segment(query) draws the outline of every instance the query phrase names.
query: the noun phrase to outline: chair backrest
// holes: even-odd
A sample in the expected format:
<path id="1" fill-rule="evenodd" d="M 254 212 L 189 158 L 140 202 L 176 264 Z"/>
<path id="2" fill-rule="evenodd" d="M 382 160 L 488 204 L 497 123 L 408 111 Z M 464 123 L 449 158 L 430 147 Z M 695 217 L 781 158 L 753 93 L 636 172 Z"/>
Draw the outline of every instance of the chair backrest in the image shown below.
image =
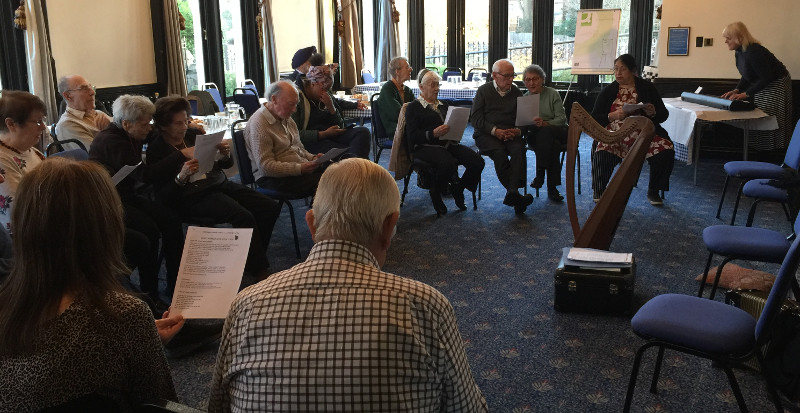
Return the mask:
<path id="1" fill-rule="evenodd" d="M 363 81 L 365 84 L 370 83 L 374 83 L 375 81 L 374 75 L 372 73 L 369 69 L 362 69 L 361 73 Z"/>
<path id="2" fill-rule="evenodd" d="M 387 138 L 385 129 L 380 118 L 378 96 L 379 98 L 380 93 L 374 93 L 370 99 L 370 103 L 372 131 L 373 137 L 376 142 L 380 139 L 385 139 Z"/>
<path id="3" fill-rule="evenodd" d="M 463 71 L 461 68 L 455 67 L 446 67 L 442 75 L 442 79 L 446 81 L 447 81 L 449 76 L 459 76 L 457 77 L 463 78 Z"/>
<path id="4" fill-rule="evenodd" d="M 793 132 L 792 137 L 786 152 L 784 160 L 784 164 L 789 167 L 796 170 L 800 170 L 800 120 L 798 120 Z"/>
<path id="5" fill-rule="evenodd" d="M 47 156 L 56 155 L 69 150 L 68 148 L 73 148 L 72 150 L 77 150 L 89 154 L 83 142 L 77 139 L 71 138 L 72 139 L 59 140 L 54 138 L 53 142 L 47 145 L 44 155 Z M 77 149 L 72 147 L 77 146 Z"/>
<path id="6" fill-rule="evenodd" d="M 202 103 L 198 97 L 193 95 L 189 95 L 185 98 L 189 101 L 191 109 L 191 114 L 194 116 L 198 116 L 201 114 L 202 110 Z"/>
<path id="7" fill-rule="evenodd" d="M 483 79 L 487 79 L 488 75 L 488 70 L 484 68 L 471 68 L 468 73 L 465 79 L 466 80 L 471 82 L 473 73 L 478 73 Z"/>
<path id="8" fill-rule="evenodd" d="M 205 83 L 201 85 L 202 89 L 210 93 L 218 107 L 221 112 L 224 107 L 224 103 L 221 96 L 219 89 L 215 83 L 211 82 L 209 83 Z"/>
<path id="9" fill-rule="evenodd" d="M 190 96 L 195 96 L 199 99 L 198 110 L 198 115 L 203 116 L 213 115 L 217 112 L 222 111 L 222 108 L 218 106 L 213 97 L 208 91 L 202 90 L 194 90 L 189 92 L 187 98 Z"/>
<path id="10" fill-rule="evenodd" d="M 235 88 L 233 96 L 234 102 L 238 104 L 243 107 L 248 118 L 254 113 L 258 110 L 260 105 L 258 96 L 252 89 L 248 88 Z"/>
<path id="11" fill-rule="evenodd" d="M 755 332 L 755 336 L 757 343 L 761 344 L 761 340 L 766 337 L 772 322 L 777 315 L 788 293 L 791 283 L 794 278 L 800 262 L 800 235 L 793 241 L 779 270 L 774 283 L 768 296 L 762 312 L 757 321 Z M 796 219 L 795 225 L 796 229 L 798 225 Z"/>
<path id="12" fill-rule="evenodd" d="M 247 151 L 247 147 L 244 138 L 244 130 L 240 129 L 237 129 L 237 125 L 245 121 L 241 120 L 234 122 L 231 126 L 231 132 L 234 156 L 240 177 L 240 181 L 242 185 L 251 186 L 255 183 L 255 180 L 249 156 Z"/>
<path id="13" fill-rule="evenodd" d="M 48 156 L 58 156 L 75 160 L 82 161 L 88 160 L 89 156 L 88 152 L 84 149 L 78 148 L 79 149 L 74 149 L 52 153 Z M 75 142 L 80 143 L 79 140 Z"/>
<path id="14" fill-rule="evenodd" d="M 249 79 L 245 79 L 242 83 L 242 87 L 245 88 L 252 90 L 255 95 L 259 97 L 259 93 L 257 88 L 253 80 Z"/>
<path id="15" fill-rule="evenodd" d="M 433 71 L 438 74 L 440 74 L 440 71 L 438 67 L 434 66 L 426 66 L 425 69 L 427 69 L 431 71 Z"/>

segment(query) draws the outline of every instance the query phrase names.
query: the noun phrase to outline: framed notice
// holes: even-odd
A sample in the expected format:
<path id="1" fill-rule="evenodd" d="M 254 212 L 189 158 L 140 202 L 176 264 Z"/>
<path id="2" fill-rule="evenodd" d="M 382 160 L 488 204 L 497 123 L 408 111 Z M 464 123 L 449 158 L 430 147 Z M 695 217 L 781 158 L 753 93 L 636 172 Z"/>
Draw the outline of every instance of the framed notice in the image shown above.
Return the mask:
<path id="1" fill-rule="evenodd" d="M 668 27 L 668 45 L 667 56 L 687 56 L 689 52 L 689 39 L 690 27 Z"/>

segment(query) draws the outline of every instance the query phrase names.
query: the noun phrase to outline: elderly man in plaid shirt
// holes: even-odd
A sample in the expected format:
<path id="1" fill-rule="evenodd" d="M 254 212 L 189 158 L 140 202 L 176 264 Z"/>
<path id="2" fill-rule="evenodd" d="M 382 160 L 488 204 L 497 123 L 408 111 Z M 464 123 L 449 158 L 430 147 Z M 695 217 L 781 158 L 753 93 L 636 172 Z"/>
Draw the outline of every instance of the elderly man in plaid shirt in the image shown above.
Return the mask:
<path id="1" fill-rule="evenodd" d="M 315 243 L 306 261 L 242 291 L 233 303 L 225 324 L 213 379 L 209 408 L 211 412 L 243 411 L 304 412 L 310 411 L 353 412 L 487 412 L 486 402 L 472 377 L 452 306 L 442 294 L 426 284 L 380 271 L 392 239 L 399 216 L 399 192 L 393 178 L 385 169 L 367 160 L 351 158 L 332 165 L 321 178 L 312 209 L 307 212 L 306 219 Z"/>

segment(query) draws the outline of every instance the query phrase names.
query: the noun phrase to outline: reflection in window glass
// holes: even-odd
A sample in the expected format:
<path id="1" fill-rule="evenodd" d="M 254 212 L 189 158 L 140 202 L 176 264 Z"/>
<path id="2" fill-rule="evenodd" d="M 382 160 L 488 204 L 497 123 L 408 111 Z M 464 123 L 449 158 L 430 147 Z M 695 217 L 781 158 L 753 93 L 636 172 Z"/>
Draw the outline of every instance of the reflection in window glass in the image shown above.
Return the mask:
<path id="1" fill-rule="evenodd" d="M 425 43 L 425 66 L 429 68 L 435 68 L 441 75 L 447 66 L 447 26 L 446 22 L 447 10 L 447 2 L 440 0 L 424 0 L 424 21 Z"/>
<path id="2" fill-rule="evenodd" d="M 569 82 L 571 79 L 571 71 L 574 49 L 574 42 L 576 26 L 577 12 L 580 8 L 580 0 L 555 0 L 554 7 L 553 34 L 553 43 L 552 82 L 562 81 Z"/>
<path id="3" fill-rule="evenodd" d="M 395 3 L 395 7 L 399 14 L 398 32 L 400 48 L 400 56 L 408 57 L 408 53 L 408 1 L 404 0 L 397 0 Z M 364 1 L 365 6 L 370 1 Z"/>
<path id="4" fill-rule="evenodd" d="M 487 69 L 489 64 L 488 59 L 489 17 L 489 0 L 465 0 L 465 61 L 464 74 L 466 75 L 471 68 L 482 68 Z"/>
<path id="5" fill-rule="evenodd" d="M 520 73 L 532 62 L 533 20 L 533 2 L 526 0 L 509 0 L 508 17 L 508 29 L 509 33 L 508 42 L 508 51 L 507 56 L 513 62 L 516 73 Z M 516 78 L 521 79 L 521 75 Z"/>
<path id="6" fill-rule="evenodd" d="M 180 35 L 183 48 L 183 57 L 185 66 L 187 86 L 188 90 L 197 90 L 199 85 L 205 82 L 204 69 L 202 39 L 202 30 L 199 16 L 200 16 L 198 0 L 177 0 L 179 11 L 185 20 L 185 30 L 181 31 Z"/>
<path id="7" fill-rule="evenodd" d="M 219 0 L 223 53 L 223 61 L 225 77 L 224 81 L 226 94 L 232 95 L 235 88 L 244 81 L 244 60 L 242 40 L 241 8 L 239 0 Z"/>

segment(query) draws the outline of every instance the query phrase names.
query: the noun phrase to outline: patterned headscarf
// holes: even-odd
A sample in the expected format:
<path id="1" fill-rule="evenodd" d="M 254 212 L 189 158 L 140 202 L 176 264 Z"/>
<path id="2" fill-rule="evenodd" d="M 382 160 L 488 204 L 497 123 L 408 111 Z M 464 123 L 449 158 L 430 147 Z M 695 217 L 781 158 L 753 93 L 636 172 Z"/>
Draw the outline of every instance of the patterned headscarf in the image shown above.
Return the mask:
<path id="1" fill-rule="evenodd" d="M 338 68 L 338 64 L 334 63 L 334 64 L 325 65 L 321 66 L 315 66 L 311 67 L 306 75 L 306 77 L 310 83 L 322 83 L 326 90 L 332 86 L 333 82 L 333 76 Z"/>

